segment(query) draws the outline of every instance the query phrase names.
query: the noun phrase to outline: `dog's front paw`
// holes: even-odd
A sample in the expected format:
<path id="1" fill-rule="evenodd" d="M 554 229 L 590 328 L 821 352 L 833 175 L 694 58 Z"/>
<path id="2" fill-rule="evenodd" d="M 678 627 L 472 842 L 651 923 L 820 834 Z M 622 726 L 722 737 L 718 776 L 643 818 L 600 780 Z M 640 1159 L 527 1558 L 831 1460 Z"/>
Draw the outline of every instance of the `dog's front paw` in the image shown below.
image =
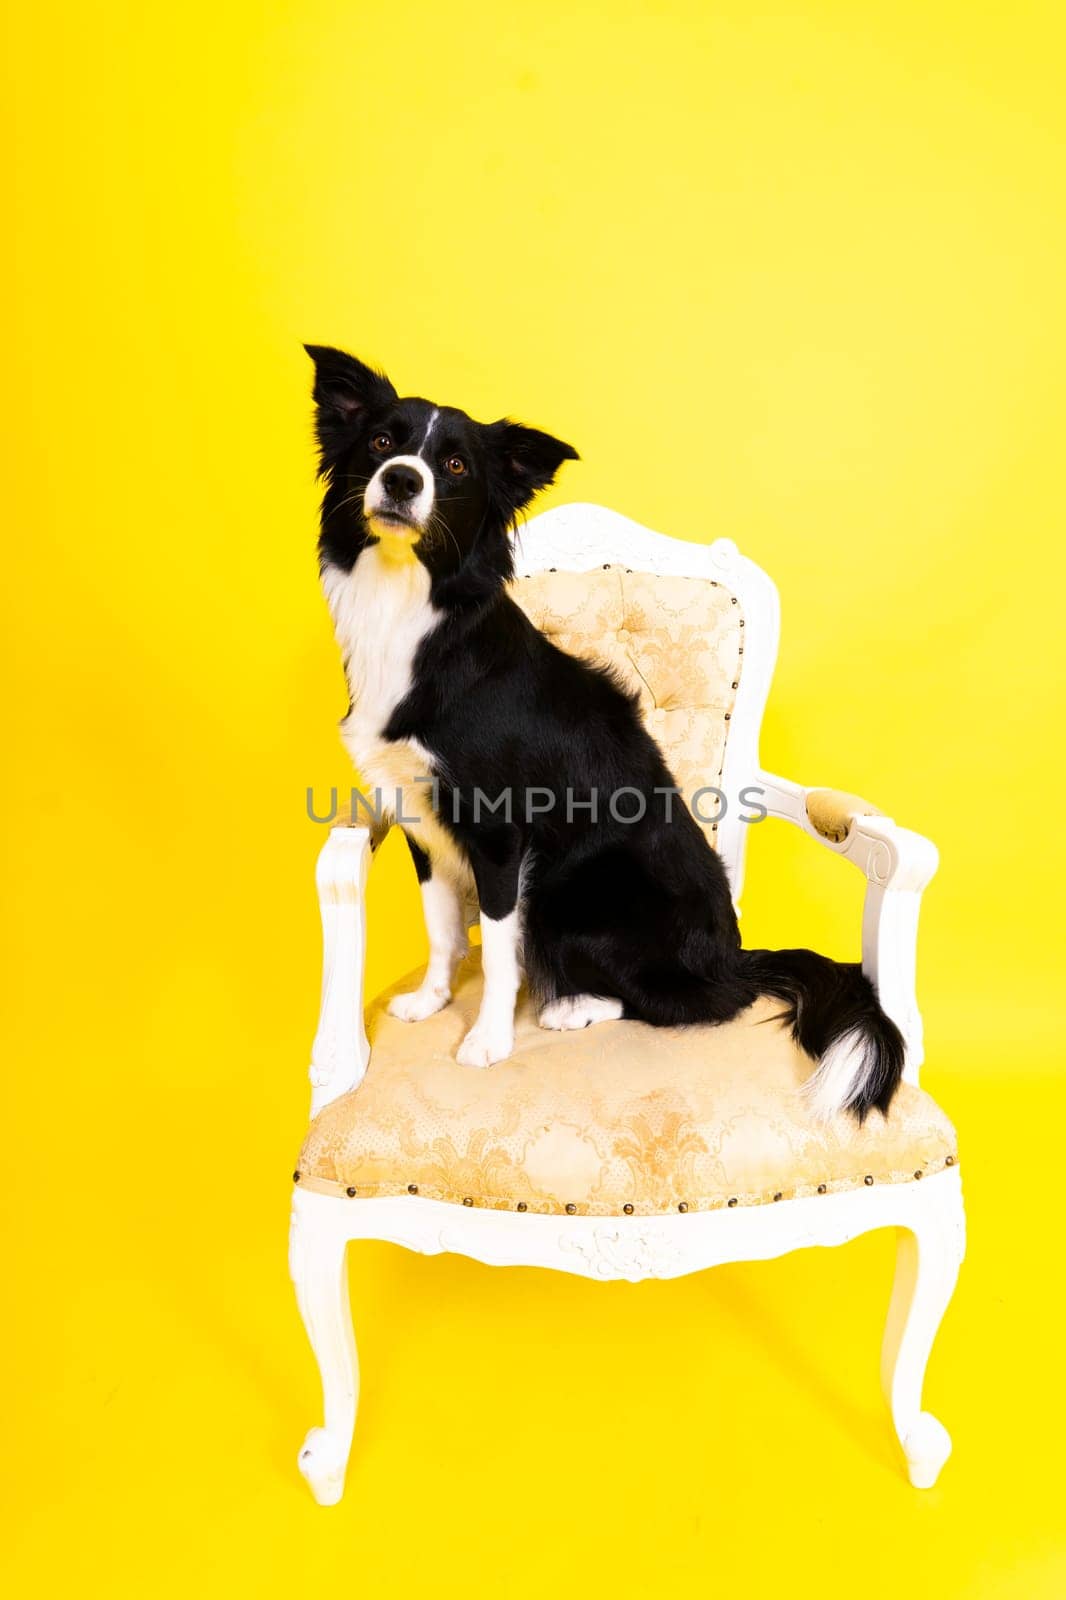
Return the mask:
<path id="1" fill-rule="evenodd" d="M 390 1015 L 406 1022 L 414 1022 L 424 1020 L 436 1013 L 449 1003 L 451 996 L 449 988 L 424 985 L 414 991 L 396 995 L 389 1002 L 387 1008 Z"/>
<path id="2" fill-rule="evenodd" d="M 485 1027 L 477 1022 L 460 1044 L 456 1058 L 460 1064 L 477 1068 L 486 1068 L 508 1057 L 513 1050 L 513 1029 Z"/>

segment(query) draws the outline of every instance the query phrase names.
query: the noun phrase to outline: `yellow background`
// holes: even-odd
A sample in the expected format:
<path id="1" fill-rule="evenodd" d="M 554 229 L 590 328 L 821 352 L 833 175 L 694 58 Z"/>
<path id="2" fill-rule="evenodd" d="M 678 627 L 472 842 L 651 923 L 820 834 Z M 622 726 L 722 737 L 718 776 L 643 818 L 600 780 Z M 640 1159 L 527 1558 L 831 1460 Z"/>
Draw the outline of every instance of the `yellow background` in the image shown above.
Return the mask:
<path id="1" fill-rule="evenodd" d="M 4 891 L 6 1169 L 2 1569 L 11 1592 L 179 1595 L 844 1595 L 1062 1595 L 1061 1170 L 1061 713 L 1064 95 L 1057 4 L 823 3 L 264 3 L 20 5 L 10 14 L 4 107 L 17 123 L 7 365 Z M 345 1502 L 333 1513 L 314 1508 L 293 1462 L 319 1393 L 284 1271 L 289 1172 L 303 1126 L 320 957 L 305 786 L 348 781 L 334 723 L 345 709 L 341 675 L 316 579 L 306 339 L 340 343 L 386 364 L 400 386 L 490 418 L 508 410 L 573 440 L 583 453 L 551 498 L 601 500 L 679 537 L 732 536 L 778 579 L 785 611 L 782 655 L 763 745 L 768 765 L 804 781 L 852 787 L 939 842 L 943 865 L 925 900 L 921 948 L 929 1085 L 960 1123 L 971 1253 L 930 1369 L 927 1397 L 956 1439 L 940 1488 L 923 1496 L 907 1487 L 875 1384 L 891 1239 L 634 1289 L 361 1246 L 351 1268 L 366 1389 Z M 753 834 L 744 927 L 748 941 L 857 950 L 859 877 L 771 823 Z M 414 879 L 394 838 L 372 874 L 370 990 L 422 959 Z"/>

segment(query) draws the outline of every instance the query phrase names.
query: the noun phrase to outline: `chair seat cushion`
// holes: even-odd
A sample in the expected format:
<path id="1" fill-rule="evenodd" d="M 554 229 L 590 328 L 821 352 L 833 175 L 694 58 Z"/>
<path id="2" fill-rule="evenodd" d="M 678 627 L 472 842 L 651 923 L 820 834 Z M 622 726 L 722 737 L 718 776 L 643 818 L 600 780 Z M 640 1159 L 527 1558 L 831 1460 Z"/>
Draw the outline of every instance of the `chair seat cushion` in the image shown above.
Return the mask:
<path id="1" fill-rule="evenodd" d="M 527 997 L 519 1003 L 513 1056 L 484 1071 L 460 1066 L 455 1051 L 476 1016 L 482 987 L 477 952 L 460 968 L 453 1002 L 426 1022 L 406 1023 L 386 1014 L 387 991 L 371 1008 L 367 1023 L 373 1053 L 362 1085 L 323 1108 L 311 1126 L 298 1161 L 298 1180 L 304 1187 L 353 1199 L 410 1193 L 458 1204 L 545 1213 L 646 1215 L 752 1205 L 876 1184 L 912 1182 L 956 1162 L 954 1127 L 927 1093 L 903 1084 L 886 1118 L 874 1111 L 862 1126 L 845 1113 L 827 1123 L 812 1116 L 801 1088 L 813 1067 L 775 1017 L 779 1003 L 762 1000 L 729 1025 L 665 1029 L 627 1021 L 601 1023 L 573 1033 L 541 1030 Z M 420 973 L 397 985 L 397 991 L 417 987 Z"/>

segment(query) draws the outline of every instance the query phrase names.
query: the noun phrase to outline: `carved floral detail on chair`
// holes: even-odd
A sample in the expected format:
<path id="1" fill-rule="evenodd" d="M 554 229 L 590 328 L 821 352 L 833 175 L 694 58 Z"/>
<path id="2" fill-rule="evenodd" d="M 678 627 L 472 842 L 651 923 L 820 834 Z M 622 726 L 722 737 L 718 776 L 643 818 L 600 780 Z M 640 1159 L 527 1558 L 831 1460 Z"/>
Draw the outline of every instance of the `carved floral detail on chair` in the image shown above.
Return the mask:
<path id="1" fill-rule="evenodd" d="M 662 1230 L 651 1225 L 637 1230 L 597 1227 L 588 1235 L 579 1238 L 560 1233 L 560 1246 L 564 1252 L 573 1252 L 581 1256 L 595 1275 L 604 1279 L 619 1278 L 629 1281 L 671 1276 L 683 1269 L 683 1255 L 676 1243 Z"/>

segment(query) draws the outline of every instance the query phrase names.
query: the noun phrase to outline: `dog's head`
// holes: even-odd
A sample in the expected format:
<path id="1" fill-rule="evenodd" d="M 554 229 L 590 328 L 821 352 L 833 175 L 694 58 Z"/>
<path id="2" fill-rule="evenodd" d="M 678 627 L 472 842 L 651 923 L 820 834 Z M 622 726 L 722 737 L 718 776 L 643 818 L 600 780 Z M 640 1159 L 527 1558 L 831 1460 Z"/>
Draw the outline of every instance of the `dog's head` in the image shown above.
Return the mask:
<path id="1" fill-rule="evenodd" d="M 440 581 L 455 580 L 463 573 L 479 587 L 511 576 L 512 558 L 509 531 L 517 514 L 539 490 L 550 484 L 563 461 L 578 458 L 573 447 L 547 434 L 506 419 L 490 424 L 479 424 L 463 411 L 417 398 L 400 398 L 388 378 L 347 354 L 329 347 L 305 346 L 315 365 L 314 394 L 321 474 L 328 483 L 322 511 L 321 559 L 348 570 L 367 541 L 379 541 L 393 554 L 411 553 Z"/>

